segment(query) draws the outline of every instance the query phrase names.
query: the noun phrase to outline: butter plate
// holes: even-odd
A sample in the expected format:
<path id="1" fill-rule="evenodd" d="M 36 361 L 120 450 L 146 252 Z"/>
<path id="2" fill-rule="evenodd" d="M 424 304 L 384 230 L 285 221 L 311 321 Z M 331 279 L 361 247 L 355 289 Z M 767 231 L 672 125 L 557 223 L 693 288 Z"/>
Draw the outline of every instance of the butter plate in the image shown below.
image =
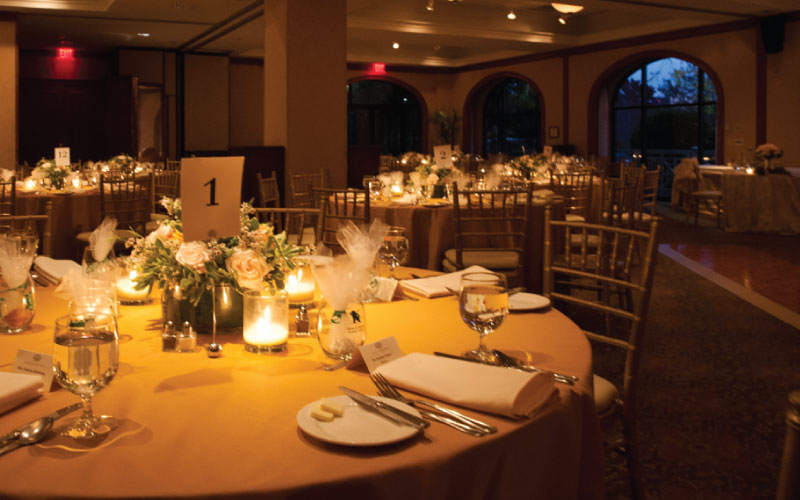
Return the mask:
<path id="1" fill-rule="evenodd" d="M 343 408 L 343 416 L 334 418 L 331 422 L 318 421 L 311 416 L 311 410 L 318 401 L 313 401 L 302 408 L 297 415 L 298 425 L 302 431 L 311 436 L 322 441 L 334 444 L 350 446 L 376 446 L 394 443 L 408 439 L 419 433 L 418 429 L 410 426 L 397 424 L 381 416 L 360 407 L 347 396 L 341 395 L 325 399 L 339 405 Z M 374 398 L 409 413 L 420 416 L 419 412 L 412 407 L 391 399 L 379 397 Z"/>
<path id="2" fill-rule="evenodd" d="M 518 312 L 535 310 L 545 308 L 550 306 L 551 302 L 548 298 L 540 295 L 529 293 L 517 293 L 509 296 L 509 310 Z"/>

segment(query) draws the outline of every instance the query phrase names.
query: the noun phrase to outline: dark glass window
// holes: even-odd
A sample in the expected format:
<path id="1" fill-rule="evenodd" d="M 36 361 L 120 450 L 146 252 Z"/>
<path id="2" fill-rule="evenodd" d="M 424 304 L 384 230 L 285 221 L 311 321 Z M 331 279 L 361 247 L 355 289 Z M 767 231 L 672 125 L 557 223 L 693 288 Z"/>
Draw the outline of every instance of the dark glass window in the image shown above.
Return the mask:
<path id="1" fill-rule="evenodd" d="M 389 82 L 377 80 L 365 80 L 347 84 L 348 122 L 348 144 L 352 146 L 381 146 L 381 154 L 400 155 L 406 151 L 421 151 L 421 115 L 420 104 L 415 96 L 403 87 Z"/>
<path id="2" fill-rule="evenodd" d="M 623 78 L 616 90 L 612 113 L 613 157 L 618 161 L 641 155 L 642 161 L 649 165 L 661 164 L 668 171 L 684 157 L 696 156 L 701 162 L 715 161 L 716 127 L 716 111 L 717 97 L 713 82 L 698 66 L 679 58 L 666 58 L 647 63 L 639 67 Z M 671 177 L 666 181 L 671 185 Z"/>
<path id="3" fill-rule="evenodd" d="M 527 153 L 532 153 L 541 150 L 540 137 L 541 117 L 539 96 L 528 84 L 518 79 L 508 78 L 499 83 L 488 92 L 483 109 L 483 121 L 484 155 L 503 153 L 510 156 L 517 156 Z"/>

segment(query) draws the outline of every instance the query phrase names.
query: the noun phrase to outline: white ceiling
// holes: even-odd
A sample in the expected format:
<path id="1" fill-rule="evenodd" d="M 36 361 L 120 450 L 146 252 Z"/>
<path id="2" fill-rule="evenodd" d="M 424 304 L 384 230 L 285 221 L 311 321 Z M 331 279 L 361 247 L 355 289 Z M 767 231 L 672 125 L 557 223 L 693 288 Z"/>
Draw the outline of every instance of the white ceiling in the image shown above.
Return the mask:
<path id="1" fill-rule="evenodd" d="M 611 0 L 583 0 L 584 11 L 569 18 L 566 25 L 558 24 L 556 11 L 546 2 L 527 0 L 435 0 L 433 12 L 425 10 L 428 0 L 347 0 L 348 62 L 374 62 L 452 67 L 643 35 L 760 17 L 797 10 L 799 0 Z M 262 3 L 252 0 L 0 0 L 0 9 L 19 12 L 19 41 L 21 48 L 52 48 L 62 43 L 70 43 L 76 48 L 104 49 L 122 46 L 133 46 L 220 52 L 239 57 L 263 57 L 263 28 Z M 512 21 L 505 17 L 512 8 L 518 17 Z M 197 36 L 211 30 L 207 38 L 193 41 Z M 393 42 L 401 44 L 399 49 L 392 49 Z M 150 33 L 149 37 L 140 37 L 137 33 Z"/>

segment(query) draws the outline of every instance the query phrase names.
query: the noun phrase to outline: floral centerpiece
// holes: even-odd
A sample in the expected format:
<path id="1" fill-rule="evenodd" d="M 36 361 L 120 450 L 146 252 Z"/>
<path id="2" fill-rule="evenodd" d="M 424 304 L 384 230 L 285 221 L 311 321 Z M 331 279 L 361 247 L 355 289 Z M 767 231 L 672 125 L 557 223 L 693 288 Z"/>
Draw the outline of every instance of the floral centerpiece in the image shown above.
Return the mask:
<path id="1" fill-rule="evenodd" d="M 53 189 L 63 189 L 65 179 L 71 172 L 71 168 L 68 166 L 57 166 L 55 160 L 42 158 L 37 163 L 31 174 L 34 179 L 48 182 Z"/>
<path id="2" fill-rule="evenodd" d="M 127 154 L 121 154 L 111 158 L 107 162 L 109 169 L 119 171 L 126 175 L 128 175 L 142 171 L 142 168 L 139 162 Z"/>
<path id="3" fill-rule="evenodd" d="M 755 157 L 763 162 L 763 167 L 768 171 L 775 171 L 778 169 L 773 169 L 772 160 L 783 156 L 783 151 L 774 144 L 766 143 L 758 146 L 755 150 Z"/>
<path id="4" fill-rule="evenodd" d="M 527 155 L 523 155 L 515 158 L 510 161 L 510 166 L 521 173 L 526 178 L 531 179 L 536 175 L 544 175 L 549 173 L 550 167 L 549 158 L 542 154 L 531 154 Z"/>
<path id="5" fill-rule="evenodd" d="M 431 159 L 427 156 L 417 152 L 410 151 L 405 153 L 401 156 L 399 161 L 401 165 L 407 166 L 409 168 L 414 168 L 420 165 L 427 165 L 431 163 Z"/>
<path id="6" fill-rule="evenodd" d="M 239 303 L 238 326 L 241 327 L 241 293 L 245 290 L 284 289 L 284 276 L 295 266 L 293 259 L 302 252 L 301 248 L 287 242 L 285 232 L 274 234 L 272 224 L 260 224 L 250 203 L 242 203 L 240 214 L 240 234 L 234 237 L 188 242 L 183 241 L 180 200 L 165 198 L 161 202 L 168 215 L 152 233 L 129 239 L 125 244 L 132 249 L 129 264 L 136 269 L 135 288 L 141 290 L 158 283 L 167 297 L 181 302 L 171 313 L 165 305 L 164 321 L 180 312 L 179 320 L 185 320 L 186 313 L 194 314 L 197 324 L 191 322 L 195 328 L 202 331 L 210 322 L 212 309 L 210 289 L 216 286 L 227 286 L 233 290 L 233 300 Z"/>

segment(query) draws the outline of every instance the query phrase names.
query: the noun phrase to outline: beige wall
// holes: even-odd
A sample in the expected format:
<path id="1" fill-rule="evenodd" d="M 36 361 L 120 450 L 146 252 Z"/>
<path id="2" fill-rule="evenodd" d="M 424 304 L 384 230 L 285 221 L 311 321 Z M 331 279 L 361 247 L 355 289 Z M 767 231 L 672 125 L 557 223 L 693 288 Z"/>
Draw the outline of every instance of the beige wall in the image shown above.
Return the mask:
<path id="1" fill-rule="evenodd" d="M 264 69 L 262 64 L 238 63 L 234 59 L 230 66 L 230 147 L 251 146 L 263 146 L 264 124 Z"/>
<path id="2" fill-rule="evenodd" d="M 790 167 L 800 167 L 800 21 L 786 23 L 784 48 L 782 53 L 767 55 L 767 112 L 766 141 L 777 145 L 784 150 L 783 165 Z"/>
<path id="3" fill-rule="evenodd" d="M 0 72 L 0 169 L 14 169 L 17 161 L 17 109 L 18 77 L 18 55 L 16 43 L 16 22 L 0 19 L 0 68 L 3 68 Z"/>
<path id="4" fill-rule="evenodd" d="M 229 149 L 229 122 L 230 118 L 229 103 L 229 59 L 224 56 L 186 54 L 184 58 L 184 147 L 186 151 L 221 151 Z"/>

